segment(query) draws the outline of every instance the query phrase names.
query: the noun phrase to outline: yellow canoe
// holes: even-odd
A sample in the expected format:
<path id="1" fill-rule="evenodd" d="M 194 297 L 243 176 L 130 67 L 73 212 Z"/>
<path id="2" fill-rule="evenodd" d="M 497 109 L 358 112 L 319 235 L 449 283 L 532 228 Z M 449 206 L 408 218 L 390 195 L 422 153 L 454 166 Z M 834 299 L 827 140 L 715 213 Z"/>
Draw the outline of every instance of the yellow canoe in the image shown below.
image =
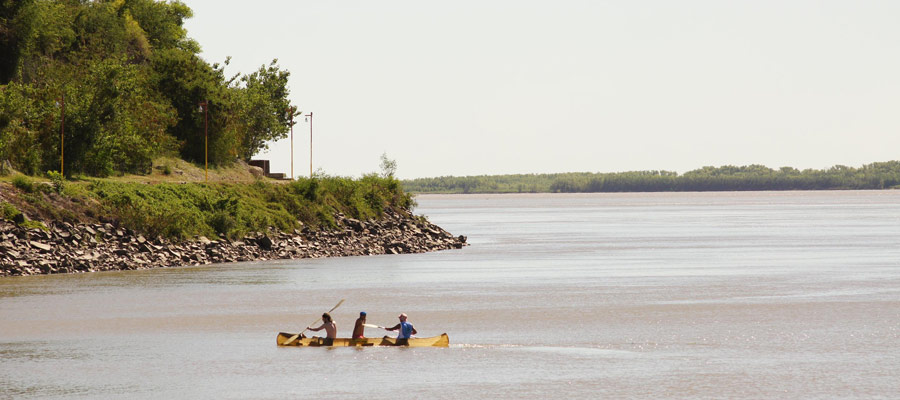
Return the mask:
<path id="1" fill-rule="evenodd" d="M 336 338 L 332 339 L 330 344 L 328 339 L 319 337 L 305 338 L 299 338 L 289 343 L 285 343 L 297 334 L 291 333 L 280 332 L 277 337 L 276 341 L 278 346 L 330 347 L 377 346 L 396 346 L 419 347 L 449 347 L 449 336 L 445 333 L 439 336 L 422 338 L 413 338 L 405 340 L 399 340 L 393 337 L 369 338 Z"/>

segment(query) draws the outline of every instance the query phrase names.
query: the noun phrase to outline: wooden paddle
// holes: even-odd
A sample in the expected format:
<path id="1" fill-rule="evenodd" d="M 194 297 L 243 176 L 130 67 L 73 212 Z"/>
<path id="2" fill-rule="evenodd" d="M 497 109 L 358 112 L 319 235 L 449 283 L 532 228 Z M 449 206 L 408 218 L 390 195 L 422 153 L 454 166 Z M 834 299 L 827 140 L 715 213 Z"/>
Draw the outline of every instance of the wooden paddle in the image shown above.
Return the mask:
<path id="1" fill-rule="evenodd" d="M 314 321 L 312 323 L 308 324 L 306 328 L 298 334 L 291 337 L 285 342 L 284 341 L 284 345 L 288 345 L 290 344 L 303 334 L 309 327 L 311 325 L 315 324 L 321 320 L 321 316 Z M 341 299 L 332 309 L 327 312 L 330 313 L 340 306 L 345 300 L 346 299 Z"/>
<path id="2" fill-rule="evenodd" d="M 383 326 L 368 324 L 363 324 L 363 326 L 371 328 L 376 328 L 383 329 L 387 330 L 387 328 Z M 415 335 L 413 335 L 409 337 L 414 339 Z"/>

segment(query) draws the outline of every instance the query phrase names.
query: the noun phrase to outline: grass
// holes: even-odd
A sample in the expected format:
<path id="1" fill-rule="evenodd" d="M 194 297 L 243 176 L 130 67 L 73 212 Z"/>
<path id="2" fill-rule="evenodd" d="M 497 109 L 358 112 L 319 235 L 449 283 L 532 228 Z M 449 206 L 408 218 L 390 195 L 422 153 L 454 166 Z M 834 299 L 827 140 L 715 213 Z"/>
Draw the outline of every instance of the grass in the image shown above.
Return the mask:
<path id="1" fill-rule="evenodd" d="M 341 213 L 348 217 L 362 219 L 380 218 L 387 210 L 410 212 L 415 203 L 396 179 L 370 174 L 357 179 L 345 177 L 319 176 L 291 181 L 275 181 L 255 176 L 244 163 L 209 171 L 210 182 L 204 182 L 207 173 L 202 168 L 178 159 L 158 159 L 154 163 L 153 173 L 145 176 L 124 176 L 105 178 L 76 177 L 65 181 L 60 174 L 48 173 L 49 179 L 15 174 L 0 177 L 0 185 L 8 182 L 11 189 L 1 188 L 0 199 L 3 205 L 1 218 L 12 219 L 7 214 L 7 206 L 16 212 L 23 211 L 39 220 L 56 220 L 72 222 L 111 222 L 152 237 L 158 236 L 179 240 L 201 235 L 211 238 L 239 238 L 253 232 L 265 232 L 270 228 L 285 231 L 306 227 L 314 230 L 336 228 L 335 213 Z"/>
<path id="2" fill-rule="evenodd" d="M 15 186 L 20 190 L 18 198 L 37 210 L 40 215 L 53 220 L 67 220 L 80 219 L 72 212 L 86 214 L 79 217 L 97 216 L 153 237 L 158 236 L 176 239 L 185 239 L 200 235 L 212 238 L 239 238 L 251 232 L 264 232 L 271 227 L 283 231 L 306 227 L 316 230 L 337 227 L 333 215 L 340 212 L 348 217 L 362 219 L 378 218 L 387 210 L 408 211 L 413 204 L 410 196 L 402 191 L 398 182 L 392 178 L 383 178 L 372 175 L 357 179 L 338 177 L 319 177 L 286 183 L 272 183 L 261 180 L 250 183 L 165 183 L 151 184 L 99 179 L 66 182 L 59 194 L 52 185 L 21 182 Z M 73 204 L 79 207 L 74 212 L 71 208 Z"/>

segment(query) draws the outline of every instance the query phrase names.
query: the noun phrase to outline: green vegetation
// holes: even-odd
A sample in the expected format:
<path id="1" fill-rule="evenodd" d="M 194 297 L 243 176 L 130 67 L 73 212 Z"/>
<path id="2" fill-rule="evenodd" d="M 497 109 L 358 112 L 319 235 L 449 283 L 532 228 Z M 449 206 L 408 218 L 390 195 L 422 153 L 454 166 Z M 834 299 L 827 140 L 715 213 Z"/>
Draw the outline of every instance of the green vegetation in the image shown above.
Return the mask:
<path id="1" fill-rule="evenodd" d="M 103 179 L 67 183 L 59 195 L 51 184 L 32 184 L 32 192 L 27 192 L 18 185 L 23 203 L 35 209 L 28 213 L 45 216 L 49 219 L 77 222 L 84 216 L 96 216 L 99 220 L 114 223 L 152 237 L 159 236 L 175 239 L 185 239 L 198 235 L 214 238 L 238 238 L 250 232 L 264 232 L 271 227 L 284 231 L 307 227 L 316 230 L 336 227 L 333 215 L 340 213 L 352 218 L 363 219 L 378 218 L 389 209 L 407 214 L 414 205 L 411 196 L 404 192 L 396 179 L 371 174 L 358 179 L 322 176 L 285 183 L 270 183 L 261 180 L 251 184 L 239 183 L 193 184 L 164 183 L 151 185 L 139 183 L 124 183 Z M 19 211 L 5 202 L 2 209 L 3 217 L 11 220 Z M 68 209 L 73 203 L 83 208 L 74 213 Z"/>
<path id="2" fill-rule="evenodd" d="M 0 218 L 5 219 L 11 221 L 15 221 L 21 218 L 22 213 L 12 205 L 8 203 L 4 202 L 0 202 Z"/>
<path id="3" fill-rule="evenodd" d="M 485 176 L 425 178 L 403 181 L 405 190 L 416 193 L 531 193 L 617 192 L 704 191 L 793 190 L 872 189 L 900 188 L 900 160 L 868 164 L 858 168 L 837 165 L 826 170 L 809 169 L 801 171 L 787 166 L 774 170 L 761 165 L 706 167 L 680 175 L 670 171 L 643 171 L 612 173 L 573 173 Z"/>
<path id="4" fill-rule="evenodd" d="M 27 220 L 24 215 L 24 214 L 11 204 L 0 201 L 0 219 L 4 219 L 12 221 L 21 226 L 28 229 L 40 229 L 46 231 L 50 230 L 40 221 Z"/>
<path id="5" fill-rule="evenodd" d="M 35 190 L 35 188 L 33 180 L 23 175 L 17 175 L 13 177 L 12 182 L 13 186 L 26 193 L 33 193 Z"/>
<path id="6" fill-rule="evenodd" d="M 226 165 L 240 158 L 245 160 L 266 147 L 266 142 L 285 137 L 288 131 L 288 72 L 280 69 L 275 61 L 249 74 L 226 77 L 223 64 L 210 64 L 199 57 L 200 46 L 188 37 L 183 25 L 193 12 L 181 1 L 131 0 L 0 0 L 0 168 L 5 169 L 4 159 L 15 169 L 33 176 L 46 170 L 60 170 L 60 155 L 64 149 L 64 173 L 103 176 L 126 173 L 149 173 L 153 160 L 161 156 L 176 156 L 203 164 L 205 120 L 208 111 L 209 162 L 213 165 Z"/>

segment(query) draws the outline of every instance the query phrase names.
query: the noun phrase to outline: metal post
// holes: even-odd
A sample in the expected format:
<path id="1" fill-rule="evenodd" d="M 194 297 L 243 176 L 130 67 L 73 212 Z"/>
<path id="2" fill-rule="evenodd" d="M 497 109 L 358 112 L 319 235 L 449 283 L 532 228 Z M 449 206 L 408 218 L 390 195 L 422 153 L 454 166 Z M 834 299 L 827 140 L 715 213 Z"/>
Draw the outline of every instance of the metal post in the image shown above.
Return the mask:
<path id="1" fill-rule="evenodd" d="M 290 150 L 291 158 L 291 180 L 295 179 L 294 170 L 294 157 L 293 152 L 294 148 L 293 139 L 293 119 L 295 107 L 291 106 L 292 107 L 288 107 L 288 111 L 290 114 L 289 119 L 290 117 L 290 140 L 291 146 L 290 144 L 291 152 Z"/>
<path id="2" fill-rule="evenodd" d="M 313 176 L 313 113 L 311 112 L 306 116 L 309 117 L 310 127 L 310 178 L 314 177 Z"/>

